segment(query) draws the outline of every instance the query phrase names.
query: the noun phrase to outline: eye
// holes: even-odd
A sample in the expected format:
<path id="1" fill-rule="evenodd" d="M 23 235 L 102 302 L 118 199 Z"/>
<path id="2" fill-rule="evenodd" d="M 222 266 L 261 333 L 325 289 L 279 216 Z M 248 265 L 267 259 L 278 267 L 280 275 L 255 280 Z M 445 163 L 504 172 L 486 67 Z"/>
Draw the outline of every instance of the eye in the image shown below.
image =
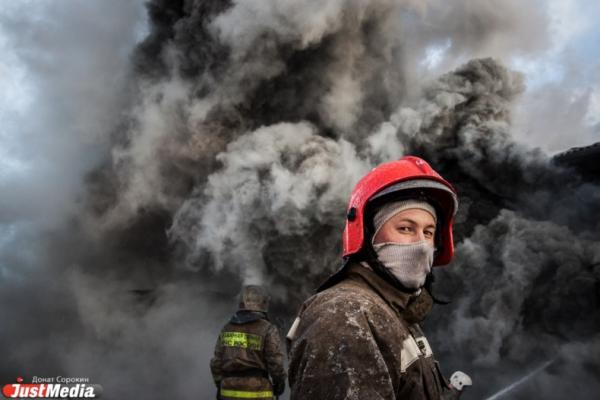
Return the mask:
<path id="1" fill-rule="evenodd" d="M 426 230 L 424 233 L 425 237 L 430 238 L 434 237 L 435 232 L 431 230 Z"/>
<path id="2" fill-rule="evenodd" d="M 412 228 L 410 226 L 402 225 L 396 227 L 397 231 L 404 233 L 408 233 L 412 232 Z"/>

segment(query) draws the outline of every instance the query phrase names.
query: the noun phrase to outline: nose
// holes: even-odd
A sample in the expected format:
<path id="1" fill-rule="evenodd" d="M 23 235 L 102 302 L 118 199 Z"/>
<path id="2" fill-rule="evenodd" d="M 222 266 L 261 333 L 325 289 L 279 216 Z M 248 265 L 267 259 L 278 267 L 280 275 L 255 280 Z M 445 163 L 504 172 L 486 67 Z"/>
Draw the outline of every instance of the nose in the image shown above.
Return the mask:
<path id="1" fill-rule="evenodd" d="M 417 234 L 415 237 L 415 242 L 424 241 L 427 239 L 425 235 L 425 231 L 421 229 L 419 229 L 417 230 Z"/>

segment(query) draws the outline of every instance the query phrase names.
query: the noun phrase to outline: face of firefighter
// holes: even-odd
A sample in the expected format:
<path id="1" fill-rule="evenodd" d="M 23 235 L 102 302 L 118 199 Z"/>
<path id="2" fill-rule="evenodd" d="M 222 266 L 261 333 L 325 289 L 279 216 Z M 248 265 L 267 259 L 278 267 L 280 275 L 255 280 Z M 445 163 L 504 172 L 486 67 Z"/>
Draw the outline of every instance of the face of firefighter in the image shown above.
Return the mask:
<path id="1" fill-rule="evenodd" d="M 434 246 L 435 228 L 436 226 L 434 218 L 429 212 L 421 209 L 407 209 L 395 215 L 386 222 L 379 230 L 373 241 L 373 244 L 384 243 L 392 243 L 407 244 L 424 241 Z"/>

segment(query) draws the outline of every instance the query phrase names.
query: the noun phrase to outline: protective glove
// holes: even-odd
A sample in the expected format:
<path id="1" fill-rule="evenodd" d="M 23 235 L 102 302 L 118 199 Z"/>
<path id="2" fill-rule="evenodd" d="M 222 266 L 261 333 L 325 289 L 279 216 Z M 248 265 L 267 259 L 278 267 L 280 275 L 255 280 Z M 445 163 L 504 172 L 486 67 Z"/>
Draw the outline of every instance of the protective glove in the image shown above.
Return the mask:
<path id="1" fill-rule="evenodd" d="M 457 400 L 461 397 L 462 392 L 451 386 L 449 387 L 445 387 L 443 390 L 441 397 L 442 400 Z"/>
<path id="2" fill-rule="evenodd" d="M 274 384 L 274 392 L 275 396 L 279 396 L 284 392 L 285 388 L 285 381 L 281 381 Z"/>
<path id="3" fill-rule="evenodd" d="M 216 400 L 220 400 L 220 380 L 219 382 L 215 382 L 217 389 L 216 396 Z"/>
<path id="4" fill-rule="evenodd" d="M 466 374 L 460 371 L 455 371 L 452 375 L 450 379 L 450 385 L 446 388 L 444 388 L 442 395 L 442 400 L 458 400 L 464 389 L 469 386 L 472 386 L 472 381 L 470 377 Z"/>

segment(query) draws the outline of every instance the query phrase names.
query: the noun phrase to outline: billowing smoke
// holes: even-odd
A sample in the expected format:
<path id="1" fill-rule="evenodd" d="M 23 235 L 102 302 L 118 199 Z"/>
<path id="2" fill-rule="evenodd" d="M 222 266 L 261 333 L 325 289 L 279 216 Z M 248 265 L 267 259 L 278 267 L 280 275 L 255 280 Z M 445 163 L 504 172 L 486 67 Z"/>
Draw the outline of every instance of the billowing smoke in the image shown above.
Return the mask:
<path id="1" fill-rule="evenodd" d="M 108 55 L 86 53 L 87 65 L 71 64 L 66 73 L 40 69 L 33 72 L 48 81 L 58 75 L 65 79 L 45 91 L 57 96 L 65 89 L 72 102 L 52 106 L 56 120 L 48 128 L 69 134 L 48 150 L 70 190 L 60 190 L 57 221 L 40 223 L 26 211 L 21 218 L 8 218 L 23 198 L 35 197 L 25 204 L 44 205 L 39 190 L 0 198 L 0 309 L 8 322 L 0 338 L 3 360 L 0 375 L 5 383 L 18 376 L 87 376 L 105 387 L 105 398 L 195 398 L 214 391 L 207 365 L 218 330 L 235 307 L 235 295 L 243 283 L 264 283 L 273 293 L 272 319 L 285 331 L 302 301 L 340 264 L 340 238 L 347 199 L 353 184 L 373 166 L 406 154 L 422 155 L 456 186 L 462 199 L 457 222 L 457 253 L 453 264 L 439 271 L 435 290 L 454 302 L 436 309 L 425 327 L 446 373 L 460 368 L 474 376 L 475 386 L 464 398 L 482 398 L 520 378 L 547 360 L 556 360 L 510 398 L 563 398 L 576 391 L 579 398 L 594 398 L 600 393 L 600 187 L 583 180 L 574 171 L 555 166 L 545 151 L 522 146 L 513 111 L 527 90 L 523 75 L 504 66 L 501 60 L 509 56 L 543 50 L 548 37 L 548 17 L 533 2 L 355 1 L 335 0 L 317 4 L 281 0 L 207 1 L 154 0 L 147 3 L 148 31 L 129 53 L 140 31 L 132 27 L 141 17 L 139 5 L 110 4 L 122 31 L 114 30 L 93 39 L 81 36 L 82 48 L 112 49 L 117 31 L 128 45 Z M 103 8 L 94 2 L 90 8 L 68 4 L 46 11 L 75 32 L 85 29 L 76 23 L 75 14 L 91 17 Z M 34 19 L 4 19 L 16 33 L 22 25 L 50 41 L 69 41 L 64 35 L 50 36 Z M 21 55 L 32 67 L 57 56 Z M 104 90 L 84 89 L 79 94 L 67 76 Z M 106 73 L 81 76 L 68 71 L 88 71 L 91 65 Z M 91 130 L 96 144 L 77 144 Z M 77 158 L 62 157 L 67 142 Z M 131 53 L 127 62 L 102 63 Z M 50 61 L 53 66 L 69 59 L 69 53 Z M 436 52 L 444 52 L 444 62 L 435 61 Z M 0 180 L 3 191 L 12 181 Z"/>

